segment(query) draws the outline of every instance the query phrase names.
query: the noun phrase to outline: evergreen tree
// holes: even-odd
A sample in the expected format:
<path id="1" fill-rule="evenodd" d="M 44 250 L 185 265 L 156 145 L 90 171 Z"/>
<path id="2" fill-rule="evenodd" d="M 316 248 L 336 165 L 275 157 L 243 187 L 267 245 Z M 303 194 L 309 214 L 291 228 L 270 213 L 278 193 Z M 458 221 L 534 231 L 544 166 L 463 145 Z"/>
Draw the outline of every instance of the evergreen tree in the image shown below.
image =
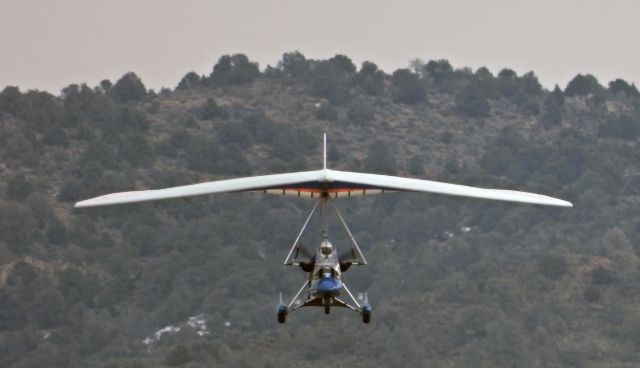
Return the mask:
<path id="1" fill-rule="evenodd" d="M 147 93 L 145 86 L 140 79 L 135 73 L 129 72 L 119 79 L 109 91 L 110 95 L 115 99 L 121 102 L 139 102 L 144 99 Z"/>
<path id="2" fill-rule="evenodd" d="M 470 83 L 455 96 L 456 110 L 460 113 L 469 117 L 478 118 L 488 117 L 490 115 L 491 109 L 486 97 L 475 83 Z"/>
<path id="3" fill-rule="evenodd" d="M 392 76 L 392 81 L 395 88 L 395 92 L 394 96 L 396 101 L 407 104 L 414 104 L 424 102 L 426 94 L 426 91 L 424 86 L 417 75 L 408 69 L 397 69 Z"/>
<path id="4" fill-rule="evenodd" d="M 579 74 L 571 80 L 568 84 L 564 92 L 566 96 L 585 96 L 590 94 L 595 95 L 601 93 L 604 89 L 593 75 L 589 74 L 581 75 L 583 74 Z"/>

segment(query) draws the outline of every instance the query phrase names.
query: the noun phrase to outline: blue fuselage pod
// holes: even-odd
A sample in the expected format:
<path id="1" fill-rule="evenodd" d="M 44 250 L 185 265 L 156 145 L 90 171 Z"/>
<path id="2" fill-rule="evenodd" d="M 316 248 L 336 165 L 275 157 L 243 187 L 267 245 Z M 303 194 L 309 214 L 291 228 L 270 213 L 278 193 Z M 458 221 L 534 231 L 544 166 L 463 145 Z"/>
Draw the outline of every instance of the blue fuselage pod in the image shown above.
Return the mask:
<path id="1" fill-rule="evenodd" d="M 311 293 L 316 297 L 322 297 L 329 296 L 334 297 L 339 296 L 343 288 L 342 281 L 336 278 L 332 277 L 323 277 L 313 281 L 311 288 Z"/>

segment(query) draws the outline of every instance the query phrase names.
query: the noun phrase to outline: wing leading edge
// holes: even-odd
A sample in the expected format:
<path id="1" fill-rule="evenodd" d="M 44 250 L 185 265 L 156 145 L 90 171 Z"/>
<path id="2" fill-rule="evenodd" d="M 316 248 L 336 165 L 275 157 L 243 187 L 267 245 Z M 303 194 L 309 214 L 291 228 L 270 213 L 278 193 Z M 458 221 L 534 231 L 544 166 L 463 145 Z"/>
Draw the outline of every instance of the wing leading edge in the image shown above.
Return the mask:
<path id="1" fill-rule="evenodd" d="M 334 197 L 346 197 L 380 193 L 387 191 L 399 191 L 422 192 L 505 201 L 564 207 L 572 207 L 571 203 L 557 198 L 531 193 L 497 189 L 487 189 L 433 181 L 374 174 L 360 173 L 322 169 L 322 170 L 231 179 L 163 189 L 115 193 L 86 200 L 76 203 L 75 207 L 89 207 L 159 200 L 228 192 L 259 191 L 269 193 L 310 197 L 318 197 L 324 194 Z"/>

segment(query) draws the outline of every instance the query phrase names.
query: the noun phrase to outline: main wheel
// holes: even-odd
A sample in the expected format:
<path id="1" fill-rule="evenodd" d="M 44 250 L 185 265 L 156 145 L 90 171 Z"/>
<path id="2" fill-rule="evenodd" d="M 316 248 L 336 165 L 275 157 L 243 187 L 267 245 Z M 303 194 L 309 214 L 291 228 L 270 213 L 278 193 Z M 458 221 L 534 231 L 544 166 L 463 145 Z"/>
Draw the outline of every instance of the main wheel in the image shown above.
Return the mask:
<path id="1" fill-rule="evenodd" d="M 362 312 L 361 310 L 363 324 L 364 323 L 366 324 L 370 323 L 372 311 L 372 309 L 371 305 L 367 304 L 366 304 L 362 306 Z"/>
<path id="2" fill-rule="evenodd" d="M 285 305 L 280 304 L 277 308 L 277 319 L 280 324 L 284 324 L 286 322 L 287 308 Z"/>

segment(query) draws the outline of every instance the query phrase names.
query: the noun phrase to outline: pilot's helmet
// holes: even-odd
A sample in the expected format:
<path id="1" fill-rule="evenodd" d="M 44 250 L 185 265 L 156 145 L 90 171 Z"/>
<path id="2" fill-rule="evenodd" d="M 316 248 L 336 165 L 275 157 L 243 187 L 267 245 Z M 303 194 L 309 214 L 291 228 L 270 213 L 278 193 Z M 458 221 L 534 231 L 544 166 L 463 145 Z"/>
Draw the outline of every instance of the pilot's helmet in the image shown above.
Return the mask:
<path id="1" fill-rule="evenodd" d="M 325 256 L 327 256 L 331 254 L 333 249 L 332 244 L 327 240 L 325 240 L 321 242 L 320 249 L 321 253 Z"/>

